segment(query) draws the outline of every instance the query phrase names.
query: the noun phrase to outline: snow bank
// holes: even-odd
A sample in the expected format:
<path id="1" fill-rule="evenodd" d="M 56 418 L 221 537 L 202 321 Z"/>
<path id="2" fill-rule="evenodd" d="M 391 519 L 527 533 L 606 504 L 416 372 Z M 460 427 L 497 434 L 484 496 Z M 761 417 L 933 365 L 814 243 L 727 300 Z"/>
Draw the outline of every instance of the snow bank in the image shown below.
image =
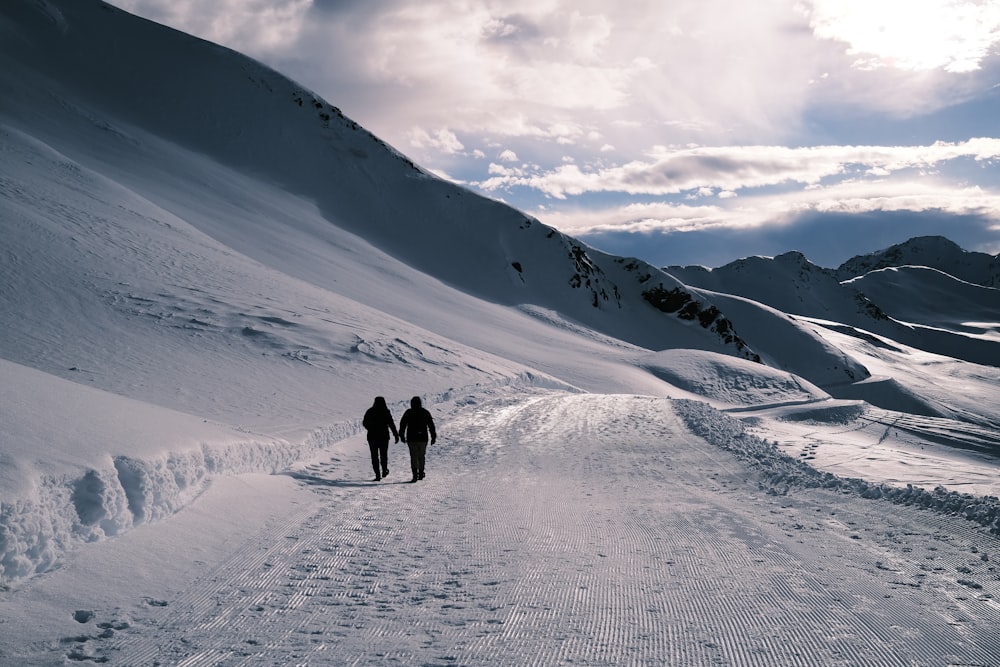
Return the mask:
<path id="1" fill-rule="evenodd" d="M 733 453 L 751 468 L 759 472 L 773 494 L 786 494 L 793 488 L 829 488 L 871 499 L 885 499 L 896 504 L 913 505 L 935 511 L 964 517 L 985 527 L 992 533 L 1000 536 L 1000 498 L 957 493 L 940 486 L 930 491 L 908 484 L 904 488 L 852 478 L 840 477 L 828 472 L 822 472 L 780 451 L 775 443 L 770 443 L 749 433 L 742 422 L 713 408 L 706 403 L 690 400 L 675 400 L 673 404 L 677 413 L 692 432 L 714 445 Z"/>
<path id="2" fill-rule="evenodd" d="M 298 443 L 252 433 L 71 382 L 0 359 L 0 372 L 6 380 L 0 387 L 0 539 L 0 581 L 7 583 L 51 569 L 74 544 L 104 540 L 139 524 L 154 522 L 175 512 L 195 498 L 213 475 L 280 471 L 307 454 L 353 434 L 361 427 L 354 421 L 318 429 Z M 60 456 L 41 456 L 56 450 Z"/>
<path id="3" fill-rule="evenodd" d="M 153 522 L 173 514 L 201 493 L 212 476 L 256 472 L 279 472 L 305 456 L 353 434 L 359 426 L 352 423 L 319 430 L 302 443 L 294 444 L 285 441 L 249 438 L 225 443 L 199 443 L 185 451 L 185 443 L 177 443 L 179 451 L 143 459 L 123 455 L 107 458 L 104 465 L 80 470 L 78 474 L 39 477 L 34 483 L 34 490 L 24 498 L 0 503 L 0 581 L 7 583 L 51 569 L 74 544 L 107 539 L 137 525 Z"/>

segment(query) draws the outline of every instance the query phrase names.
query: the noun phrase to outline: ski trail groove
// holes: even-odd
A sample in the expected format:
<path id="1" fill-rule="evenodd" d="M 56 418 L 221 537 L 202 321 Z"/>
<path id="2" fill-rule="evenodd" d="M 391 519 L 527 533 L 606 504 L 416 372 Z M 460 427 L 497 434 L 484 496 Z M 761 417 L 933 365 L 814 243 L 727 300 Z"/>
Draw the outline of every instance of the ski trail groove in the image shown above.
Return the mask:
<path id="1" fill-rule="evenodd" d="M 317 500 L 279 527 L 262 531 L 185 593 L 118 636 L 107 652 L 125 665 L 408 665 L 831 665 L 998 664 L 1000 615 L 990 596 L 1000 593 L 992 565 L 969 554 L 971 545 L 1000 554 L 1000 543 L 982 532 L 918 510 L 814 489 L 779 497 L 760 487 L 756 477 L 732 456 L 688 433 L 665 400 L 644 397 L 546 394 L 469 406 L 439 417 L 440 443 L 428 449 L 427 480 L 403 484 L 407 458 L 403 445 L 391 448 L 392 474 L 384 483 L 351 486 L 341 482 L 368 475 L 367 449 L 359 439 L 342 443 L 337 462 L 315 468 Z M 906 530 L 926 549 L 902 550 L 894 536 Z M 956 582 L 962 575 L 981 586 L 978 591 Z"/>

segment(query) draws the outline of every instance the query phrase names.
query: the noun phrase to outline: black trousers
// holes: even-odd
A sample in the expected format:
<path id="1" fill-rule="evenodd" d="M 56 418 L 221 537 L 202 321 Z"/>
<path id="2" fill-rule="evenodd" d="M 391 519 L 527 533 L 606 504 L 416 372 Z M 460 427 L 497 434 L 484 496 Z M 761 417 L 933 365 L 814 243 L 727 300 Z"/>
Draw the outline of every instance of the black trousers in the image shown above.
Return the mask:
<path id="1" fill-rule="evenodd" d="M 370 449 L 372 466 L 376 476 L 381 476 L 383 473 L 388 472 L 388 448 L 389 442 L 387 438 L 384 442 L 373 442 L 369 440 L 368 443 Z"/>
<path id="2" fill-rule="evenodd" d="M 418 440 L 408 440 L 407 443 L 409 449 L 411 464 L 411 468 L 414 478 L 421 478 L 424 476 L 425 456 L 428 443 L 426 440 L 422 441 Z"/>

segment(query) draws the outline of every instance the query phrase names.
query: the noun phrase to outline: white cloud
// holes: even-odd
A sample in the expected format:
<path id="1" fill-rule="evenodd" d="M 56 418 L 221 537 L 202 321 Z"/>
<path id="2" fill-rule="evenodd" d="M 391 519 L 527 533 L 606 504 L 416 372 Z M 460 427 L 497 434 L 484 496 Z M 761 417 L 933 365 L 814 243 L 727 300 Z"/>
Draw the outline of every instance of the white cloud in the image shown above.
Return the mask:
<path id="1" fill-rule="evenodd" d="M 501 161 L 506 162 L 516 162 L 518 159 L 517 155 L 513 150 L 507 149 L 500 153 L 498 157 Z"/>
<path id="2" fill-rule="evenodd" d="M 660 230 L 685 231 L 725 224 L 727 220 L 734 220 L 724 208 L 710 205 L 698 206 L 658 202 L 600 208 L 590 207 L 539 210 L 536 214 L 542 222 L 571 234 L 580 234 L 607 231 L 634 232 L 646 232 Z"/>
<path id="3" fill-rule="evenodd" d="M 1000 191 L 989 191 L 977 186 L 961 187 L 942 182 L 901 180 L 873 182 L 854 181 L 824 188 L 806 189 L 774 195 L 741 196 L 738 203 L 721 197 L 715 204 L 696 205 L 660 202 L 580 208 L 576 207 L 539 211 L 535 214 L 545 223 L 572 234 L 580 235 L 605 232 L 693 231 L 711 229 L 746 229 L 785 225 L 806 213 L 860 214 L 878 212 L 940 212 L 958 216 L 972 215 L 994 220 L 1000 226 Z"/>
<path id="4" fill-rule="evenodd" d="M 419 148 L 426 148 L 430 147 L 446 154 L 455 154 L 461 152 L 464 148 L 464 146 L 455 134 L 449 130 L 443 128 L 430 132 L 422 128 L 412 128 L 410 132 L 410 145 Z"/>
<path id="5" fill-rule="evenodd" d="M 478 184 L 486 190 L 508 189 L 514 187 L 533 188 L 558 199 L 594 192 L 614 192 L 632 195 L 673 195 L 689 191 L 721 189 L 729 192 L 787 184 L 818 185 L 826 179 L 864 173 L 886 175 L 908 169 L 931 169 L 943 163 L 962 158 L 984 161 L 1000 158 L 1000 139 L 979 138 L 959 143 L 937 142 L 928 146 L 825 146 L 794 148 L 778 146 L 714 147 L 679 148 L 658 146 L 649 152 L 648 159 L 587 172 L 574 164 L 562 164 L 546 172 L 498 176 Z"/>
<path id="6" fill-rule="evenodd" d="M 638 155 L 652 134 L 669 143 L 782 143 L 807 128 L 803 115 L 815 104 L 832 109 L 855 105 L 902 114 L 917 114 L 947 105 L 982 87 L 972 80 L 915 75 L 898 67 L 863 74 L 850 66 L 865 60 L 964 71 L 980 65 L 997 38 L 998 3 L 967 0 L 775 0 L 764 3 L 742 3 L 729 0 L 637 0 L 617 4 L 594 0 L 433 0 L 417 3 L 395 0 L 373 3 L 322 0 L 116 0 L 121 6 L 264 59 L 316 91 L 391 144 L 406 145 L 412 127 L 449 127 L 475 145 L 500 137 L 531 140 L 539 146 L 531 153 L 559 158 L 569 144 L 597 152 L 610 145 L 623 155 Z M 423 142 L 412 157 L 425 164 L 456 154 L 448 142 Z"/>
<path id="7" fill-rule="evenodd" d="M 892 67 L 913 70 L 942 69 L 951 72 L 968 72 L 978 69 L 993 45 L 1000 42 L 1000 4 L 993 2 L 976 2 L 957 0 L 813 0 L 809 13 L 811 25 L 817 36 L 845 43 L 856 67 L 867 68 Z"/>

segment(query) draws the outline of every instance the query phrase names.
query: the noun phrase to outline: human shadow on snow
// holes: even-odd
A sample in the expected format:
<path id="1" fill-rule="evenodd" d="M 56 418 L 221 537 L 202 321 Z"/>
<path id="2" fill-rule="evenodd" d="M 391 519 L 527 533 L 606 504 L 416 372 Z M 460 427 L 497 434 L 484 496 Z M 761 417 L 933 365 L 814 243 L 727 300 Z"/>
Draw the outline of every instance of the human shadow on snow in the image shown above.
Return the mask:
<path id="1" fill-rule="evenodd" d="M 369 480 L 360 481 L 358 480 L 334 479 L 318 476 L 309 472 L 295 471 L 284 471 L 277 474 L 286 475 L 310 485 L 344 488 L 355 487 L 369 487 L 375 485 L 380 485 L 403 484 L 408 482 L 402 479 L 398 479 L 391 481 L 376 482 Z"/>

